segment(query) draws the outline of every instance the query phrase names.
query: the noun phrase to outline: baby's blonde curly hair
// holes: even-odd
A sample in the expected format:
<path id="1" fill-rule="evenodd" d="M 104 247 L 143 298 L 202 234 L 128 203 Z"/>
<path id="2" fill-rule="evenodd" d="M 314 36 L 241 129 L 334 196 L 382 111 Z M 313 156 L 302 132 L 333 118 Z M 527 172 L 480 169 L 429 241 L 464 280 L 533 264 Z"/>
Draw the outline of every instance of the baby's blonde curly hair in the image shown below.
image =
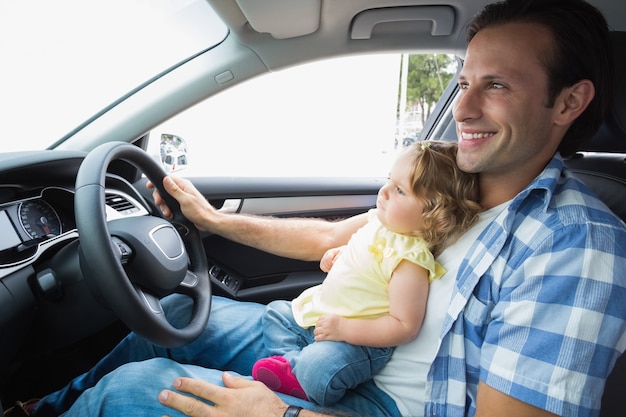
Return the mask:
<path id="1" fill-rule="evenodd" d="M 412 156 L 413 168 L 410 180 L 413 191 L 424 203 L 423 219 L 424 225 L 421 235 L 428 243 L 431 251 L 436 257 L 446 246 L 452 243 L 465 231 L 477 221 L 480 212 L 478 178 L 477 174 L 466 173 L 460 170 L 456 164 L 457 144 L 453 142 L 429 140 L 415 143 L 405 150 Z"/>

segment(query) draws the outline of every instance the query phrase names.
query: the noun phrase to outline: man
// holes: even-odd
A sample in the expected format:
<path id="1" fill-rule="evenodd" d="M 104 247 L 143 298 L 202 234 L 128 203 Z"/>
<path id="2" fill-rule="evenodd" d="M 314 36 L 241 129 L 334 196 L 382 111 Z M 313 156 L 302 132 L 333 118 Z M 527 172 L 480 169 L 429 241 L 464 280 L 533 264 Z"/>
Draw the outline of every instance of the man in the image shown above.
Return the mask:
<path id="1" fill-rule="evenodd" d="M 73 404 L 66 416 L 86 415 L 98 411 L 99 415 L 181 415 L 202 416 L 300 416 L 329 415 L 337 411 L 362 415 L 491 416 L 597 416 L 604 382 L 619 355 L 625 350 L 626 331 L 626 247 L 626 226 L 564 168 L 560 153 L 569 154 L 596 130 L 609 102 L 611 68 L 606 22 L 599 12 L 580 0 L 511 0 L 503 4 L 488 6 L 469 26 L 467 58 L 459 77 L 460 94 L 453 109 L 459 137 L 458 164 L 463 170 L 480 174 L 481 204 L 485 210 L 480 222 L 441 254 L 440 261 L 454 279 L 431 290 L 427 320 L 416 341 L 399 347 L 387 367 L 374 380 L 349 393 L 334 410 L 322 410 L 305 401 L 272 393 L 263 384 L 209 369 L 234 370 L 247 376 L 255 360 L 263 356 L 260 321 L 263 306 L 216 298 L 206 333 L 186 347 L 169 351 L 148 345 L 132 334 L 93 370 L 39 403 L 33 415 L 53 415 Z M 326 249 L 346 243 L 352 233 L 367 221 L 363 215 L 335 223 L 312 220 L 276 219 L 221 214 L 213 209 L 188 181 L 166 177 L 164 186 L 181 204 L 183 213 L 200 228 L 272 253 L 300 259 L 319 260 Z M 183 321 L 185 305 L 171 302 L 168 314 Z M 167 216 L 170 212 L 157 193 L 154 198 Z M 223 378 L 223 386 L 213 385 Z M 433 296 L 446 303 L 433 302 Z"/>

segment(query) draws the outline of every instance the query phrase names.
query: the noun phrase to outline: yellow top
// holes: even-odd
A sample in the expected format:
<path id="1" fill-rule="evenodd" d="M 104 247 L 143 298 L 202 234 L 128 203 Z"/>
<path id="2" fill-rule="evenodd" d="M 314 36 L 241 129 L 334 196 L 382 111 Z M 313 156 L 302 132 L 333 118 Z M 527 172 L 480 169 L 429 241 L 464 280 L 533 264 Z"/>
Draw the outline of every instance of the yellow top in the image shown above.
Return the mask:
<path id="1" fill-rule="evenodd" d="M 304 328 L 313 327 L 322 314 L 333 314 L 349 318 L 376 318 L 389 314 L 389 302 L 388 285 L 394 270 L 401 261 L 405 259 L 421 266 L 429 271 L 429 282 L 440 278 L 446 271 L 434 258 L 423 239 L 391 232 L 381 224 L 374 214 L 368 223 L 356 232 L 351 238 L 347 246 L 337 258 L 333 266 L 322 284 L 307 289 L 292 302 L 292 310 L 296 322 Z"/>

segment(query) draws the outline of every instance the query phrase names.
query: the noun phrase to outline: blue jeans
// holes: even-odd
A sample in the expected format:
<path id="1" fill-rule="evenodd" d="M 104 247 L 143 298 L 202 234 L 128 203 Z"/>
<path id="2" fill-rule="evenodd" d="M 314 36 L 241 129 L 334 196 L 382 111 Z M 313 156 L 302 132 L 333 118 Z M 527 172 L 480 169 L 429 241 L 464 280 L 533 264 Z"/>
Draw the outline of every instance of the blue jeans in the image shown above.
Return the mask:
<path id="1" fill-rule="evenodd" d="M 167 349 L 156 346 L 131 333 L 90 371 L 76 378 L 62 389 L 43 398 L 34 411 L 33 416 L 39 417 L 63 415 L 67 417 L 91 415 L 105 416 L 153 416 L 158 415 L 183 416 L 158 403 L 157 396 L 162 389 L 170 387 L 175 377 L 186 375 L 221 384 L 221 370 L 228 370 L 243 375 L 250 375 L 252 367 L 256 360 L 270 355 L 263 342 L 261 321 L 265 306 L 261 304 L 240 302 L 214 296 L 212 303 L 211 314 L 206 330 L 193 342 L 180 348 Z M 353 412 L 366 416 L 399 416 L 399 412 L 393 400 L 370 382 L 362 385 L 347 394 L 334 409 Z M 170 322 L 176 326 L 185 325 L 190 317 L 191 303 L 187 297 L 174 295 L 163 301 L 163 307 Z M 300 399 L 283 395 L 283 401 L 292 404 L 302 404 Z M 306 408 L 315 409 L 315 404 L 304 402 Z"/>
<path id="2" fill-rule="evenodd" d="M 282 356 L 290 362 L 293 372 L 309 399 L 320 405 L 329 406 L 336 404 L 348 391 L 367 381 L 384 367 L 391 357 L 394 348 L 375 348 L 352 345 L 344 342 L 326 341 L 314 342 L 314 327 L 304 329 L 298 325 L 293 316 L 290 301 L 275 301 L 268 304 L 262 321 L 264 332 L 264 341 L 272 355 Z"/>

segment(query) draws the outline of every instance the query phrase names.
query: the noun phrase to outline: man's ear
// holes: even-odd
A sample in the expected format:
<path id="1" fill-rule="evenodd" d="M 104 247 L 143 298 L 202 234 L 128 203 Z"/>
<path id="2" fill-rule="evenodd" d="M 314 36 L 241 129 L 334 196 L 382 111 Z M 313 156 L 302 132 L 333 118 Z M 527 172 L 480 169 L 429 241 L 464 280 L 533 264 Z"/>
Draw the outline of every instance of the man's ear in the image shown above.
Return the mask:
<path id="1" fill-rule="evenodd" d="M 589 80 L 581 80 L 573 85 L 564 89 L 559 95 L 556 100 L 555 107 L 558 111 L 554 123 L 561 126 L 569 125 L 579 116 L 583 113 L 595 95 L 595 88 L 593 83 Z"/>

